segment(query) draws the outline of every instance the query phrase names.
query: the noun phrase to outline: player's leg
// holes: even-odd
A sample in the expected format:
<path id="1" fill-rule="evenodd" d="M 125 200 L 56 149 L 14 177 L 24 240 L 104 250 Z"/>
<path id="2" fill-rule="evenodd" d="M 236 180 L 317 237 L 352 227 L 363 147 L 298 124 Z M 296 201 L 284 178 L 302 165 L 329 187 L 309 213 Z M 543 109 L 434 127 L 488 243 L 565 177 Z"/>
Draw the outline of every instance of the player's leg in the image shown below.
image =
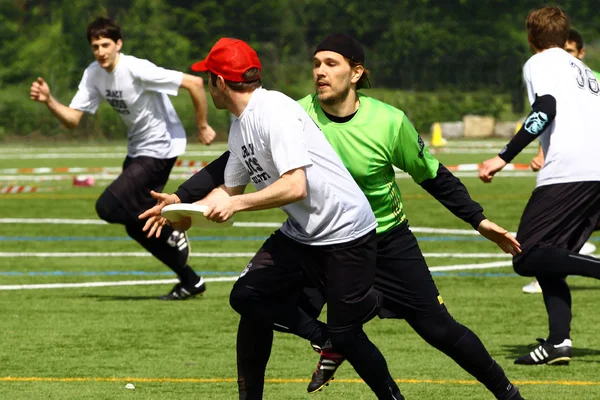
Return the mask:
<path id="1" fill-rule="evenodd" d="M 571 307 L 571 297 L 569 288 L 565 279 L 566 275 L 578 275 L 600 279 L 600 261 L 596 258 L 578 253 L 597 225 L 600 218 L 600 182 L 580 182 L 545 186 L 535 189 L 523 213 L 518 232 L 517 238 L 522 245 L 523 253 L 515 258 L 513 263 L 516 272 L 524 276 L 537 276 L 543 291 L 545 304 L 549 319 L 549 338 L 541 342 L 533 351 L 518 358 L 515 363 L 528 365 L 543 364 L 568 364 L 571 356 L 572 343 L 570 339 Z"/>
<path id="2" fill-rule="evenodd" d="M 501 367 L 494 361 L 480 339 L 468 328 L 460 324 L 451 316 L 443 302 L 416 240 L 406 223 L 378 236 L 378 259 L 377 263 L 376 288 L 384 294 L 383 308 L 380 315 L 385 318 L 405 318 L 412 328 L 429 344 L 447 355 L 484 385 L 499 399 L 521 399 L 518 389 L 511 384 Z"/>
<path id="3" fill-rule="evenodd" d="M 323 281 L 326 285 L 327 313 L 327 324 L 333 347 L 346 358 L 360 376 L 376 395 L 378 399 L 404 399 L 397 385 L 391 376 L 385 359 L 378 348 L 371 342 L 363 330 L 362 325 L 377 315 L 382 302 L 381 294 L 372 287 L 375 278 L 376 240 L 374 231 L 361 238 L 345 244 L 327 246 L 317 249 L 311 249 L 313 253 L 312 257 L 318 269 L 312 270 L 318 272 L 326 271 L 326 277 Z M 307 270 L 311 267 L 306 263 Z"/>
<path id="4" fill-rule="evenodd" d="M 239 280 L 234 284 L 230 297 L 230 305 L 241 316 L 237 339 L 238 381 L 240 400 L 249 400 L 262 399 L 266 366 L 271 352 L 274 324 L 279 324 L 278 329 L 286 331 L 285 327 L 276 316 L 285 316 L 285 324 L 295 327 L 303 324 L 290 316 L 302 319 L 303 313 L 298 306 L 300 293 L 304 284 L 304 278 L 296 243 L 277 230 L 263 245 L 242 273 Z"/>
<path id="5" fill-rule="evenodd" d="M 193 270 L 188 264 L 188 260 L 190 251 L 189 242 L 185 233 L 176 231 L 171 226 L 165 226 L 159 238 L 146 238 L 147 234 L 142 231 L 145 221 L 140 221 L 137 217 L 141 212 L 153 206 L 156 202 L 150 195 L 151 190 L 162 191 L 176 159 L 161 160 L 148 157 L 131 158 L 127 157 L 123 166 L 123 171 L 116 180 L 110 184 L 97 201 L 96 208 L 99 217 L 107 222 L 124 224 L 129 236 L 135 240 L 152 254 L 176 273 L 180 281 L 168 295 L 161 297 L 169 300 L 182 299 L 202 293 L 205 289 L 204 281 Z"/>

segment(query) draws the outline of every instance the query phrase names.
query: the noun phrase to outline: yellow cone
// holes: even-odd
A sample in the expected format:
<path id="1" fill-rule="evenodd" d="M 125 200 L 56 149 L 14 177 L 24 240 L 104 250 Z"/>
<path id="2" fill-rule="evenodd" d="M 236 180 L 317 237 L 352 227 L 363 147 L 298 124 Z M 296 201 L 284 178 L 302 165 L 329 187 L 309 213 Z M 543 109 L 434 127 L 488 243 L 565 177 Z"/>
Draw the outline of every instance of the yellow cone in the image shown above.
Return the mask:
<path id="1" fill-rule="evenodd" d="M 446 144 L 446 140 L 442 137 L 442 133 L 440 124 L 437 122 L 433 124 L 433 129 L 431 142 L 431 146 L 434 147 L 438 147 L 443 146 Z"/>

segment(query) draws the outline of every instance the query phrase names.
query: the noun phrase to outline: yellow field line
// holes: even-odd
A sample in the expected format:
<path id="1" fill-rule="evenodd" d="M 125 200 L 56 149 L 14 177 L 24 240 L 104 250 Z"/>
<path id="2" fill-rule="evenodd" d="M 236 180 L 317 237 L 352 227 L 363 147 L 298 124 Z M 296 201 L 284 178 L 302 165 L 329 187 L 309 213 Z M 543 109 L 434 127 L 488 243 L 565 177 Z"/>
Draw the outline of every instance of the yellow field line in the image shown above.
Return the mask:
<path id="1" fill-rule="evenodd" d="M 122 382 L 145 383 L 232 383 L 237 382 L 237 378 L 150 378 L 128 377 L 123 378 L 113 377 L 26 377 L 12 377 L 0 377 L 0 382 L 107 382 Z M 548 385 L 571 386 L 600 386 L 600 382 L 586 381 L 569 381 L 565 380 L 551 381 L 523 380 L 525 381 L 512 381 L 517 385 Z M 424 379 L 396 379 L 396 382 L 402 384 L 438 384 L 445 385 L 449 384 L 458 385 L 474 385 L 480 383 L 474 380 L 456 380 L 444 379 L 440 380 Z M 308 383 L 309 379 L 266 379 L 265 383 Z M 336 379 L 335 382 L 342 383 L 364 383 L 359 379 Z"/>

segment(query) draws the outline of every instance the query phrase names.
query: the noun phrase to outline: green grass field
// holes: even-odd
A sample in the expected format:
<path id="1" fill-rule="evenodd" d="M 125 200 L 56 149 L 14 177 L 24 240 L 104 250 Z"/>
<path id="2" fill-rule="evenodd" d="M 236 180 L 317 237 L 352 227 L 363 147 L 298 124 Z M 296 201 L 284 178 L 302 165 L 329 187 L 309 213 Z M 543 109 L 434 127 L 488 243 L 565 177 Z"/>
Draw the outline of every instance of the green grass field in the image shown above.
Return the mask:
<path id="1" fill-rule="evenodd" d="M 29 185 L 38 187 L 39 193 L 0 194 L 0 294 L 1 346 L 0 399 L 237 399 L 235 340 L 238 317 L 227 304 L 232 281 L 210 282 L 203 297 L 183 302 L 162 302 L 154 299 L 170 290 L 172 284 L 147 284 L 151 281 L 171 279 L 175 276 L 128 237 L 122 227 L 99 224 L 94 209 L 95 200 L 110 180 L 110 175 L 91 188 L 71 186 L 74 173 L 31 174 L 13 169 L 38 167 L 120 167 L 125 150 L 125 143 L 99 145 L 13 145 L 0 148 L 0 186 Z M 526 345 L 547 334 L 547 320 L 541 295 L 524 295 L 520 288 L 530 281 L 513 273 L 509 259 L 494 245 L 473 234 L 416 232 L 430 267 L 462 266 L 463 270 L 434 268 L 434 277 L 448 307 L 455 318 L 475 331 L 527 399 L 600 399 L 600 316 L 598 312 L 600 283 L 589 279 L 570 277 L 574 309 L 573 325 L 574 359 L 568 367 L 526 367 L 513 365 L 514 358 L 528 351 Z M 401 320 L 375 320 L 366 325 L 366 331 L 383 352 L 407 399 L 493 399 L 486 389 L 443 354 L 428 346 Z M 277 332 L 267 373 L 265 399 L 370 399 L 374 397 L 347 363 L 341 367 L 334 382 L 321 393 L 308 395 L 305 388 L 319 358 L 305 341 Z M 232 227 L 226 230 L 190 230 L 193 251 L 191 265 L 207 278 L 235 278 L 273 228 Z M 474 173 L 460 173 L 461 179 L 484 207 L 487 217 L 514 232 L 535 180 L 533 173 L 500 174 L 490 186 L 480 182 Z M 448 228 L 468 231 L 470 227 L 455 217 L 409 179 L 398 178 L 412 228 Z M 436 156 L 446 165 L 480 162 L 494 155 L 503 142 L 478 143 L 457 141 L 442 149 Z M 273 210 L 236 215 L 236 222 L 282 222 L 283 212 Z M 210 161 L 225 148 L 221 145 L 206 147 L 191 145 L 184 159 Z M 166 190 L 173 191 L 190 170 L 175 170 Z M 94 283 L 106 286 L 48 288 L 49 284 Z M 535 152 L 533 145 L 515 161 L 525 164 Z M 56 179 L 39 182 L 31 179 L 42 176 Z M 599 235 L 592 236 L 592 243 L 599 245 Z M 133 390 L 124 388 L 128 382 L 136 386 Z M 130 280 L 137 284 L 116 286 Z"/>

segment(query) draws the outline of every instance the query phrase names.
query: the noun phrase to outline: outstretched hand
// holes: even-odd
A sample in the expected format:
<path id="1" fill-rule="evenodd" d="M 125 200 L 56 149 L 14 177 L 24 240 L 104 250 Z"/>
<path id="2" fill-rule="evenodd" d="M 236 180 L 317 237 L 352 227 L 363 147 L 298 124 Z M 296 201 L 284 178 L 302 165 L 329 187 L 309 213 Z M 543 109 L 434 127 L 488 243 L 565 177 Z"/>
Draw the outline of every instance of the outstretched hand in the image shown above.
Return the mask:
<path id="1" fill-rule="evenodd" d="M 505 229 L 492 222 L 485 218 L 479 225 L 477 229 L 480 234 L 489 240 L 494 242 L 506 253 L 508 253 L 514 256 L 521 253 L 520 243 Z"/>
<path id="2" fill-rule="evenodd" d="M 490 183 L 492 180 L 494 175 L 508 164 L 503 159 L 498 156 L 485 161 L 481 166 L 479 172 L 479 178 L 485 183 Z"/>
<path id="3" fill-rule="evenodd" d="M 162 227 L 166 224 L 170 224 L 168 220 L 161 215 L 161 211 L 166 205 L 181 203 L 181 202 L 178 196 L 174 194 L 159 193 L 151 190 L 151 196 L 157 200 L 157 204 L 153 207 L 147 210 L 137 217 L 141 220 L 147 219 L 147 220 L 142 230 L 145 232 L 148 231 L 147 237 L 152 237 L 153 235 L 159 238 L 162 231 Z"/>

